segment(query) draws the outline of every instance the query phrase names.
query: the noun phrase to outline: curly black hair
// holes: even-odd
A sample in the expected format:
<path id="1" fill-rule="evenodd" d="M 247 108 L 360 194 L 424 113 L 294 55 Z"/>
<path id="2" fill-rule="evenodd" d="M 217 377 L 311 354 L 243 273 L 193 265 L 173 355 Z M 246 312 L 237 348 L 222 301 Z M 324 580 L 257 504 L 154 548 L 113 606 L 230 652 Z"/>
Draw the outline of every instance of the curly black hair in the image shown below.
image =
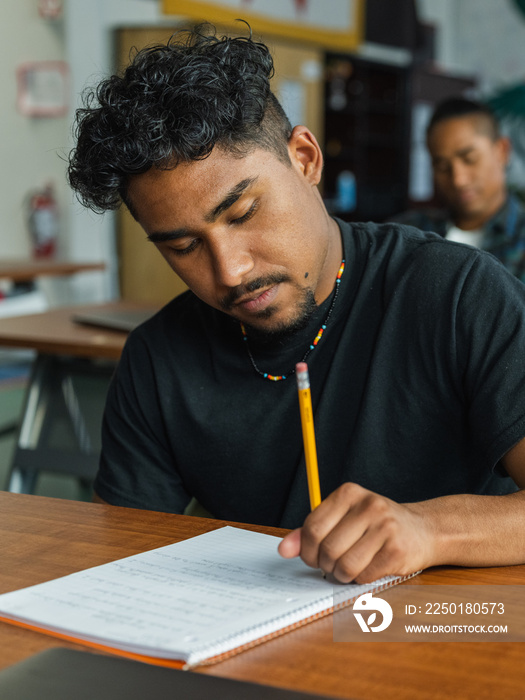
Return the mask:
<path id="1" fill-rule="evenodd" d="M 110 77 L 84 94 L 84 106 L 76 112 L 75 126 L 76 146 L 70 153 L 68 168 L 69 183 L 83 204 L 96 212 L 117 208 L 123 200 L 129 206 L 126 195 L 129 176 L 146 172 L 153 166 L 165 169 L 175 168 L 180 162 L 194 161 L 208 157 L 215 145 L 240 158 L 257 146 L 274 152 L 281 161 L 289 163 L 287 144 L 292 129 L 283 109 L 271 91 L 269 81 L 273 74 L 273 62 L 267 46 L 248 37 L 218 37 L 211 25 L 200 25 L 194 29 L 177 32 L 166 44 L 152 46 L 137 52 L 123 74 Z"/>

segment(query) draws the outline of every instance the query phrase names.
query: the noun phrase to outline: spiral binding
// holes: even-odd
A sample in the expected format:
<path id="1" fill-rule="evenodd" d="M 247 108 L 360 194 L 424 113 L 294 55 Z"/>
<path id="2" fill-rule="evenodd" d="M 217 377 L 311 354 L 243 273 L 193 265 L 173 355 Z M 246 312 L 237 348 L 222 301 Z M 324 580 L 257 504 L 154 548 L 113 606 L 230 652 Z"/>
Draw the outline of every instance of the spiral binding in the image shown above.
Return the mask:
<path id="1" fill-rule="evenodd" d="M 198 652 L 199 658 L 192 662 L 190 661 L 184 664 L 183 669 L 188 670 L 201 666 L 206 666 L 215 664 L 261 644 L 276 638 L 312 622 L 325 617 L 353 604 L 358 597 L 364 593 L 377 593 L 392 587 L 418 575 L 421 570 L 405 576 L 392 578 L 379 585 L 369 589 L 365 583 L 352 598 L 346 599 L 317 612 L 310 614 L 283 627 L 281 622 L 291 615 L 289 613 L 269 620 L 262 625 L 255 625 L 245 629 L 241 632 L 226 636 L 221 640 L 209 645 Z M 326 597 L 297 609 L 293 612 L 293 616 L 312 609 L 329 599 Z M 275 627 L 271 631 L 247 642 L 242 642 L 243 639 L 255 630 L 263 630 L 269 627 Z M 239 640 L 239 644 L 223 652 L 214 653 L 215 650 L 229 644 L 233 640 Z M 337 596 L 330 596 L 332 599 Z"/>

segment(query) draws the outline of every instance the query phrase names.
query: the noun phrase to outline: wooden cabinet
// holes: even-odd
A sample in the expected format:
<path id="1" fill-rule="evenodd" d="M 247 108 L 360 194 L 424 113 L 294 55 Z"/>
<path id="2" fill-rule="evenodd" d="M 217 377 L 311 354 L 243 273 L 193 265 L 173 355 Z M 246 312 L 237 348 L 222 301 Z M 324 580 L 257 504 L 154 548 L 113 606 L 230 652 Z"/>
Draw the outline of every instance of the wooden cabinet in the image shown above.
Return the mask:
<path id="1" fill-rule="evenodd" d="M 379 220 L 402 208 L 405 201 L 408 175 L 409 105 L 409 73 L 408 68 L 378 63 L 343 54 L 326 54 L 324 137 L 325 150 L 324 197 L 333 213 L 354 220 Z M 357 193 L 356 208 L 351 212 L 340 211 L 337 199 L 338 178 L 344 171 L 350 171 L 355 177 Z"/>

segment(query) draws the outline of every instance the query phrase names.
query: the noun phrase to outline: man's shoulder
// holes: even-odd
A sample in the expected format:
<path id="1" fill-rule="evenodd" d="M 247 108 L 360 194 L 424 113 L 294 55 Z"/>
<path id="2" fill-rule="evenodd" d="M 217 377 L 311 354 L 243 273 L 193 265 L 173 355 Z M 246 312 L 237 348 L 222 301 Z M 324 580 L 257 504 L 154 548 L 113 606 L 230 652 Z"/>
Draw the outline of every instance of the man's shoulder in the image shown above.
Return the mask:
<path id="1" fill-rule="evenodd" d="M 448 241 L 436 233 L 421 230 L 411 226 L 395 223 L 352 223 L 343 235 L 345 242 L 345 254 L 351 262 L 356 278 L 360 279 L 365 288 L 381 288 L 387 296 L 407 288 L 409 295 L 426 294 L 428 289 L 448 289 L 456 287 L 477 264 L 478 257 L 485 255 L 492 263 L 492 257 L 470 246 Z"/>
<path id="2" fill-rule="evenodd" d="M 189 290 L 177 296 L 160 309 L 156 314 L 143 323 L 130 334 L 128 343 L 136 344 L 145 340 L 150 347 L 157 342 L 163 346 L 168 343 L 188 341 L 192 336 L 197 336 L 202 333 L 202 329 L 217 322 L 216 316 L 221 314 L 203 302 L 193 293 L 193 292 Z"/>
<path id="3" fill-rule="evenodd" d="M 519 212 L 525 214 L 525 202 L 524 195 L 517 192 L 517 191 L 513 190 L 508 192 L 508 197 L 507 202 L 515 202 L 516 205 Z"/>
<path id="4" fill-rule="evenodd" d="M 364 222 L 358 222 L 352 223 L 346 234 L 358 244 L 376 254 L 385 254 L 396 253 L 407 256 L 417 249 L 425 249 L 429 243 L 435 243 L 439 249 L 446 240 L 440 235 L 430 230 L 424 230 L 409 223 L 389 221 L 384 223 Z"/>
<path id="5" fill-rule="evenodd" d="M 412 284 L 426 286 L 454 286 L 474 271 L 482 275 L 492 275 L 505 274 L 505 270 L 499 261 L 489 253 L 471 246 L 447 240 L 438 234 L 408 225 L 393 222 L 379 224 L 367 223 L 355 223 L 351 225 L 358 258 L 362 260 L 362 264 L 376 273 L 384 276 L 384 280 L 396 288 L 402 278 L 411 278 Z"/>
<path id="6" fill-rule="evenodd" d="M 195 309 L 198 305 L 199 299 L 189 290 L 178 295 L 165 304 L 160 310 L 143 324 L 142 327 L 154 327 L 168 320 L 170 321 L 176 318 L 182 317 L 188 314 L 192 316 Z"/>
<path id="7" fill-rule="evenodd" d="M 517 196 L 517 195 L 513 193 L 509 195 L 509 203 L 512 203 L 516 211 L 517 223 L 520 229 L 521 236 L 523 236 L 525 232 L 525 202 L 522 198 Z"/>
<path id="8" fill-rule="evenodd" d="M 432 208 L 423 208 L 419 209 L 409 209 L 388 218 L 390 222 L 398 223 L 415 227 L 424 231 L 431 231 L 437 233 L 442 236 L 446 235 L 447 219 L 448 221 L 447 213 L 443 210 Z"/>

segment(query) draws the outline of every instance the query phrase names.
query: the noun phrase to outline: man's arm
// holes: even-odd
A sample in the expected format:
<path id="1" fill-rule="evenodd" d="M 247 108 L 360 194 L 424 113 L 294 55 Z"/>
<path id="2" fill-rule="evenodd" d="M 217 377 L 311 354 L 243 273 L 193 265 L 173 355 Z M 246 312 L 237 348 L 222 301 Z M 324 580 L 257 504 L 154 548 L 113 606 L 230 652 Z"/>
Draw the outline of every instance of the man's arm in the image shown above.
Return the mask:
<path id="1" fill-rule="evenodd" d="M 525 490 L 503 496 L 455 495 L 409 504 L 398 504 L 352 483 L 345 483 L 331 494 L 307 518 L 303 526 L 285 537 L 278 548 L 283 557 L 300 556 L 309 565 L 334 575 L 340 581 L 368 582 L 389 574 L 403 575 L 435 565 L 490 566 L 525 563 Z M 520 489 L 525 489 L 525 438 L 503 457 L 502 464 Z"/>

